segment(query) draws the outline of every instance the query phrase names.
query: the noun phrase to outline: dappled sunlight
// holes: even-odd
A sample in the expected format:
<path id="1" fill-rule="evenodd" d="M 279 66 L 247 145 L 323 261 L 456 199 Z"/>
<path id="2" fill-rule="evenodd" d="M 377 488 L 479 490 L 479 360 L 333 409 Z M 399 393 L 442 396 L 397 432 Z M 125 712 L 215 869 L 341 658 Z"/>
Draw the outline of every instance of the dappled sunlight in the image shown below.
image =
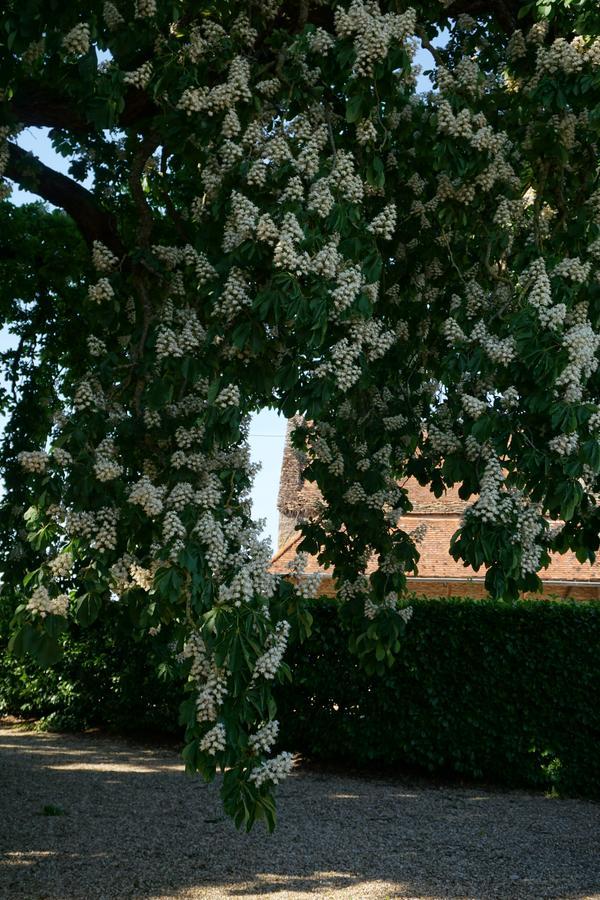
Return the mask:
<path id="1" fill-rule="evenodd" d="M 463 900 L 465 896 L 498 900 L 587 900 L 599 898 L 600 866 L 593 836 L 600 833 L 600 809 L 596 804 L 575 800 L 550 802 L 544 795 L 447 785 L 425 779 L 381 777 L 375 769 L 372 778 L 314 770 L 300 763 L 278 792 L 278 830 L 270 836 L 260 822 L 251 833 L 237 832 L 221 808 L 220 779 L 207 785 L 200 778 L 186 779 L 177 751 L 145 747 L 96 734 L 51 736 L 0 726 L 0 793 L 7 816 L 0 820 L 0 898 L 83 900 L 131 896 L 157 900 L 221 900 L 225 897 L 298 899 L 312 897 L 351 900 L 398 898 Z"/>
<path id="2" fill-rule="evenodd" d="M 79 771 L 100 772 L 104 773 L 115 772 L 135 774 L 148 774 L 155 775 L 162 772 L 172 772 L 184 775 L 183 771 L 182 764 L 158 764 L 143 766 L 131 763 L 110 763 L 106 762 L 90 763 L 80 763 L 49 764 L 44 766 L 45 769 L 65 772 L 72 771 Z"/>
<path id="3" fill-rule="evenodd" d="M 58 856 L 58 851 L 24 851 L 22 852 L 7 852 L 3 854 L 2 860 L 3 864 L 22 867 L 36 865 L 40 860 Z"/>

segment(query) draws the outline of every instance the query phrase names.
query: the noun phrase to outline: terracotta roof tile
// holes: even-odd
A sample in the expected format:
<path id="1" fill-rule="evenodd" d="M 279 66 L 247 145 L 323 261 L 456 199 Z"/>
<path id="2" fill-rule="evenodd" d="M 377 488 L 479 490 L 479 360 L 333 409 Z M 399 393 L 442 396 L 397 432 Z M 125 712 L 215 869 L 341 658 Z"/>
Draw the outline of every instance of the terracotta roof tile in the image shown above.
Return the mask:
<path id="1" fill-rule="evenodd" d="M 399 526 L 409 532 L 422 523 L 427 524 L 427 533 L 418 548 L 421 556 L 418 566 L 418 578 L 432 581 L 448 579 L 453 580 L 476 579 L 479 583 L 486 573 L 483 567 L 478 573 L 453 559 L 449 554 L 450 538 L 460 526 L 460 517 L 468 503 L 460 499 L 457 488 L 448 489 L 442 497 L 436 498 L 430 490 L 411 478 L 403 483 L 414 509 L 399 520 Z M 311 513 L 319 503 L 321 496 L 316 484 L 301 479 L 302 460 L 286 441 L 280 485 L 278 507 L 280 511 L 280 548 L 273 560 L 272 571 L 284 574 L 296 553 L 300 538 L 295 528 L 299 521 Z M 545 582 L 600 582 L 600 564 L 580 564 L 573 554 L 553 555 L 549 568 L 540 574 Z M 308 572 L 321 571 L 316 559 L 310 558 Z"/>

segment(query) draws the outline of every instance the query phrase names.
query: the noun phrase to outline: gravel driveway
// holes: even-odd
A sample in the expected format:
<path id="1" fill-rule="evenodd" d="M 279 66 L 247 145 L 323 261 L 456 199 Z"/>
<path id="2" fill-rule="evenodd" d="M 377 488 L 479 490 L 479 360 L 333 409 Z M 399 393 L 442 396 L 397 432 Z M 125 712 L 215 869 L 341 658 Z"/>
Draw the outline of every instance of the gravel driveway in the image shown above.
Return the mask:
<path id="1" fill-rule="evenodd" d="M 284 898 L 463 898 L 600 899 L 600 805 L 584 801 L 558 800 L 522 792 L 502 792 L 403 780 L 367 779 L 300 768 L 279 788 L 279 827 L 271 837 L 260 824 L 250 835 L 238 833 L 220 809 L 217 786 L 185 778 L 176 751 L 95 735 L 36 734 L 6 724 L 0 727 L 0 895 L 3 900 L 95 900 L 127 897 L 160 900 Z M 44 815 L 44 806 L 61 807 L 65 815 Z"/>

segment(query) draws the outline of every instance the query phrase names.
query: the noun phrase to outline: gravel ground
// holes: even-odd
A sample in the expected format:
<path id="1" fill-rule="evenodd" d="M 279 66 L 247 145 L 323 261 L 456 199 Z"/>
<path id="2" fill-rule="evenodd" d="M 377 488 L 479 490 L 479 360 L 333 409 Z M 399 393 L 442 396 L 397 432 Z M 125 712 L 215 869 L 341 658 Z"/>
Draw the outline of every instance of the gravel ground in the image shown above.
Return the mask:
<path id="1" fill-rule="evenodd" d="M 578 800 L 559 800 L 526 793 L 457 787 L 404 779 L 363 778 L 300 768 L 279 788 L 279 826 L 272 836 L 260 825 L 249 835 L 238 833 L 220 810 L 217 786 L 184 776 L 176 751 L 98 735 L 36 734 L 10 724 L 0 726 L 0 893 L 1 900 L 110 900 L 124 897 L 157 900 L 292 898 L 420 898 L 463 898 L 600 900 L 600 805 Z M 46 804 L 62 808 L 65 815 L 44 815 Z"/>

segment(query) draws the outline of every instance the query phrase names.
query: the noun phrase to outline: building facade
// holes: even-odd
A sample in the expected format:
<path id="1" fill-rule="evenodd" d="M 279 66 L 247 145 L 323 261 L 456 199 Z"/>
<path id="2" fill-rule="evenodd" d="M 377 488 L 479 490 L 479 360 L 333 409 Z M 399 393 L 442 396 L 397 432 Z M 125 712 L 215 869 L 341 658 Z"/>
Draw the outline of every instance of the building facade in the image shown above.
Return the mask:
<path id="1" fill-rule="evenodd" d="M 460 526 L 461 517 L 467 504 L 459 498 L 457 488 L 450 489 L 439 499 L 413 479 L 408 479 L 403 485 L 407 491 L 414 510 L 399 520 L 399 527 L 409 532 L 421 525 L 426 526 L 425 536 L 418 546 L 420 557 L 417 576 L 408 576 L 409 590 L 432 597 L 461 595 L 480 599 L 487 596 L 484 585 L 485 572 L 482 568 L 477 572 L 451 557 L 449 551 L 451 537 Z M 290 443 L 289 436 L 292 427 L 289 423 L 281 471 L 278 499 L 279 522 L 278 549 L 273 559 L 272 570 L 284 574 L 296 555 L 301 538 L 297 529 L 298 524 L 316 510 L 320 500 L 320 494 L 315 484 L 302 480 L 302 460 Z M 540 573 L 544 584 L 542 596 L 581 599 L 600 599 L 600 562 L 580 564 L 572 553 L 561 555 L 555 553 L 549 567 Z M 330 572 L 321 569 L 316 558 L 310 558 L 307 572 L 321 572 L 321 594 L 332 595 L 336 591 Z"/>

